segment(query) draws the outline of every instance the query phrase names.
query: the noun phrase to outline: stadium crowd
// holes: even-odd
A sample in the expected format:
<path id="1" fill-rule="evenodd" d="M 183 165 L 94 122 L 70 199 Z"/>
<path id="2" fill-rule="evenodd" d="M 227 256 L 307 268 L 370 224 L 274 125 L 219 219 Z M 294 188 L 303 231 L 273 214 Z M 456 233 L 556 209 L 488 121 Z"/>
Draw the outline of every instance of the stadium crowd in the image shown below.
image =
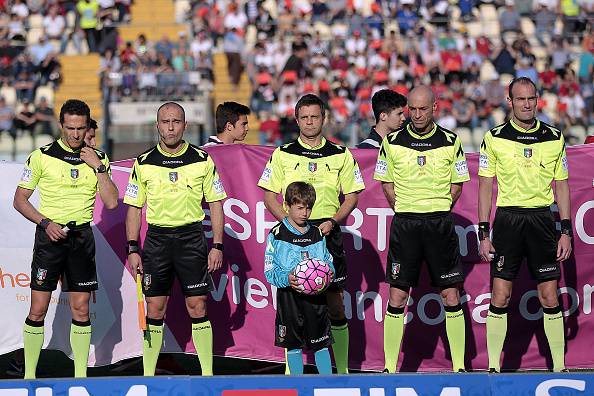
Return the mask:
<path id="1" fill-rule="evenodd" d="M 299 1 L 265 2 L 261 0 L 235 1 L 192 0 L 187 14 L 192 33 L 151 42 L 142 34 L 133 42 L 119 42 L 116 24 L 128 22 L 130 0 L 36 0 L 3 0 L 0 6 L 0 85 L 15 87 L 18 102 L 34 102 L 37 87 L 44 85 L 55 87 L 60 83 L 61 71 L 56 55 L 68 50 L 77 53 L 87 50 L 101 53 L 102 87 L 111 100 L 127 97 L 133 100 L 177 100 L 213 88 L 213 52 L 222 51 L 227 55 L 229 78 L 236 86 L 245 70 L 253 86 L 249 105 L 259 118 L 261 126 L 261 143 L 276 144 L 290 140 L 297 133 L 291 110 L 298 97 L 310 91 L 317 94 L 330 105 L 329 132 L 337 142 L 349 144 L 366 134 L 373 121 L 369 99 L 376 90 L 388 87 L 405 94 L 418 83 L 431 84 L 438 98 L 439 106 L 438 122 L 449 128 L 467 128 L 470 133 L 491 127 L 505 118 L 507 111 L 505 86 L 512 77 L 527 76 L 537 82 L 541 96 L 541 117 L 569 131 L 575 126 L 585 129 L 592 123 L 593 95 L 594 35 L 592 27 L 594 4 L 589 0 L 455 1 L 436 0 L 352 1 Z M 42 33 L 36 41 L 26 38 L 34 15 L 42 16 Z M 497 8 L 487 21 L 483 7 Z M 568 133 L 569 143 L 578 142 Z M 480 136 L 471 139 L 475 146 Z"/>
<path id="2" fill-rule="evenodd" d="M 404 94 L 420 83 L 431 84 L 439 99 L 439 123 L 450 128 L 486 129 L 501 121 L 507 112 L 505 85 L 514 77 L 527 76 L 537 82 L 545 99 L 540 102 L 542 118 L 566 128 L 579 125 L 587 129 L 592 120 L 592 72 L 594 61 L 594 36 L 592 32 L 593 5 L 591 1 L 460 1 L 456 2 L 400 0 L 368 3 L 352 1 L 288 1 L 275 3 L 273 8 L 261 1 L 247 1 L 242 7 L 229 2 L 225 16 L 221 15 L 220 7 L 210 7 L 209 2 L 193 1 L 192 23 L 196 30 L 210 30 L 213 40 L 222 39 L 228 61 L 231 82 L 237 83 L 242 70 L 246 69 L 253 87 L 250 106 L 259 116 L 264 126 L 261 143 L 278 143 L 290 140 L 296 133 L 292 107 L 300 95 L 310 92 L 318 94 L 329 103 L 331 111 L 331 128 L 337 141 L 348 144 L 356 125 L 364 135 L 372 121 L 370 97 L 377 90 L 388 87 Z M 471 23 L 481 21 L 483 4 L 495 5 L 498 12 L 494 30 L 496 34 L 483 34 L 484 26 L 471 32 Z M 249 50 L 243 39 L 249 28 L 257 30 L 255 44 Z M 527 35 L 525 18 L 530 18 L 533 34 Z"/>

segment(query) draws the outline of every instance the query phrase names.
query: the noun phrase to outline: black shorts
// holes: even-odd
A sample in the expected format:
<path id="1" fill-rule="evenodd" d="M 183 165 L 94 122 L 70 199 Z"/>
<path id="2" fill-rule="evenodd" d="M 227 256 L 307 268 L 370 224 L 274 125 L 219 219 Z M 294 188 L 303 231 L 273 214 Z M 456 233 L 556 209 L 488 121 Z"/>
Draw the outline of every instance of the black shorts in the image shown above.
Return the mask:
<path id="1" fill-rule="evenodd" d="M 433 213 L 396 213 L 392 220 L 390 231 L 390 239 L 386 270 L 386 282 L 395 287 L 412 287 L 417 285 L 422 262 L 426 261 L 429 271 L 432 285 L 439 287 L 452 286 L 463 281 L 463 274 L 458 240 L 452 215 L 448 212 L 435 212 Z"/>
<path id="2" fill-rule="evenodd" d="M 524 257 L 528 258 L 527 262 L 532 278 L 539 282 L 560 279 L 560 266 L 556 259 L 557 245 L 557 237 L 554 217 L 549 207 L 532 209 L 501 207 L 496 211 L 493 227 L 493 243 L 496 253 L 494 258 L 491 262 L 491 276 L 512 281 L 517 275 Z"/>
<path id="3" fill-rule="evenodd" d="M 326 246 L 333 259 L 333 263 L 335 270 L 335 274 L 331 284 L 327 289 L 333 291 L 343 290 L 346 283 L 347 277 L 346 255 L 344 250 L 342 233 L 340 225 L 336 225 L 326 237 Z M 308 220 L 311 225 L 318 226 L 329 219 L 320 219 L 318 220 Z"/>
<path id="4" fill-rule="evenodd" d="M 71 227 L 67 234 L 67 238 L 52 243 L 44 229 L 38 226 L 36 228 L 31 273 L 31 281 L 30 286 L 32 290 L 43 291 L 56 291 L 58 280 L 62 281 L 62 291 L 69 292 L 88 292 L 97 290 L 98 286 L 96 271 L 95 254 L 95 244 L 93 232 L 88 222 L 82 225 Z"/>
<path id="5" fill-rule="evenodd" d="M 316 351 L 332 345 L 333 341 L 331 333 L 331 326 L 329 318 L 326 297 L 323 293 L 318 295 L 310 296 L 299 293 L 290 288 L 281 288 L 276 290 L 277 308 L 275 324 L 275 346 L 291 349 L 295 349 L 302 348 Z"/>
<path id="6" fill-rule="evenodd" d="M 208 257 L 207 246 L 201 223 L 199 222 L 177 227 L 161 227 L 149 225 L 143 247 L 142 255 L 143 267 L 143 290 L 146 297 L 162 296 L 169 296 L 175 273 L 185 296 L 195 296 L 207 294 L 214 286 L 212 278 L 208 270 Z"/>

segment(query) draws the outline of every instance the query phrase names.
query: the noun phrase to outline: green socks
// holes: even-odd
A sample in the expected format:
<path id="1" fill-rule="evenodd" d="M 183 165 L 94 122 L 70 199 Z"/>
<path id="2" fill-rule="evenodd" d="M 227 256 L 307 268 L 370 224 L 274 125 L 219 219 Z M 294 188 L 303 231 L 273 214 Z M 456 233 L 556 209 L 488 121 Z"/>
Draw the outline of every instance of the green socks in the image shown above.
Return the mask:
<path id="1" fill-rule="evenodd" d="M 338 375 L 339 374 L 348 374 L 348 360 L 349 338 L 349 333 L 347 319 L 345 318 L 341 320 L 331 320 L 331 330 L 334 341 L 332 348 L 335 360 Z"/>
<path id="2" fill-rule="evenodd" d="M 507 329 L 507 307 L 503 308 L 496 307 L 491 304 L 488 312 L 486 325 L 487 335 L 488 367 L 494 369 L 498 372 L 500 372 L 500 360 L 504 342 L 506 337 Z"/>
<path id="3" fill-rule="evenodd" d="M 404 331 L 404 307 L 398 308 L 388 304 L 387 311 L 384 320 L 384 343 L 385 369 L 390 373 L 396 373 L 399 354 Z"/>
<path id="4" fill-rule="evenodd" d="M 446 328 L 446 332 L 450 349 L 452 359 L 453 371 L 457 372 L 465 369 L 464 361 L 465 357 L 465 321 L 464 314 L 460 303 L 455 306 L 445 306 Z"/>
<path id="5" fill-rule="evenodd" d="M 44 321 L 33 321 L 26 317 L 23 333 L 24 346 L 25 364 L 25 368 L 24 379 L 36 379 L 36 369 L 40 354 L 44 341 Z"/>
<path id="6" fill-rule="evenodd" d="M 147 329 L 144 333 L 143 350 L 143 364 L 144 376 L 154 376 L 158 359 L 162 344 L 163 338 L 163 319 L 153 319 L 146 317 Z"/>
<path id="7" fill-rule="evenodd" d="M 85 378 L 87 374 L 88 357 L 91 339 L 91 322 L 88 320 L 84 322 L 80 322 L 73 319 L 72 322 L 70 332 L 70 339 L 71 347 L 74 357 L 74 378 Z"/>
<path id="8" fill-rule="evenodd" d="M 192 338 L 200 363 L 202 372 L 202 376 L 213 376 L 213 339 L 211 323 L 208 319 L 208 315 L 201 318 L 192 318 Z"/>
<path id="9" fill-rule="evenodd" d="M 553 372 L 559 372 L 565 368 L 564 359 L 565 344 L 564 333 L 563 315 L 560 306 L 552 308 L 543 308 L 544 331 L 546 335 L 550 349 L 553 363 Z"/>

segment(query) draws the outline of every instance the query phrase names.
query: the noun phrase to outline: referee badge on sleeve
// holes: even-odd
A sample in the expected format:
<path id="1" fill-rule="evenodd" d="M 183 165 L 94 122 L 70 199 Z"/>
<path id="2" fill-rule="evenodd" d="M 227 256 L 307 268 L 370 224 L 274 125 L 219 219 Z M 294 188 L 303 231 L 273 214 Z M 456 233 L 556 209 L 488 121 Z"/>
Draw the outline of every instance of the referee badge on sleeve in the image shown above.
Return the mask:
<path id="1" fill-rule="evenodd" d="M 375 170 L 376 175 L 385 176 L 387 172 L 387 162 L 384 160 L 378 159 L 376 163 Z"/>
<path id="2" fill-rule="evenodd" d="M 29 168 L 25 167 L 23 170 L 21 178 L 21 181 L 26 183 L 31 181 L 32 174 L 32 170 Z"/>
<path id="3" fill-rule="evenodd" d="M 217 179 L 213 181 L 213 187 L 216 193 L 219 194 L 224 194 L 225 192 L 225 190 L 222 181 L 219 179 Z"/>
<path id="4" fill-rule="evenodd" d="M 483 153 L 481 153 L 479 159 L 479 167 L 482 169 L 488 169 L 489 167 L 489 160 L 487 155 Z"/>
<path id="5" fill-rule="evenodd" d="M 354 172 L 354 176 L 355 182 L 359 184 L 363 183 L 363 178 L 361 172 L 359 168 L 355 168 Z"/>
<path id="6" fill-rule="evenodd" d="M 468 169 L 466 160 L 462 160 L 455 162 L 455 168 L 458 176 L 462 176 L 468 174 Z"/>
<path id="7" fill-rule="evenodd" d="M 260 178 L 260 181 L 267 182 L 269 181 L 272 173 L 272 169 L 268 167 L 266 167 L 263 172 Z"/>
<path id="8" fill-rule="evenodd" d="M 130 183 L 128 183 L 126 190 L 125 195 L 133 199 L 139 198 L 138 197 L 138 193 L 139 189 L 138 185 Z"/>

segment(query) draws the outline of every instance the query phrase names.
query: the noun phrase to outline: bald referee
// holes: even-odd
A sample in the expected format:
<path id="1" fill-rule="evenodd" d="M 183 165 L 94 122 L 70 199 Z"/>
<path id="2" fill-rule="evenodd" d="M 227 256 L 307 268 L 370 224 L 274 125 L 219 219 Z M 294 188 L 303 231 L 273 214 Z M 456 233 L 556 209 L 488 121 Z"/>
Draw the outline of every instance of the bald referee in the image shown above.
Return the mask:
<path id="1" fill-rule="evenodd" d="M 465 335 L 465 321 L 460 301 L 459 288 L 463 280 L 459 243 L 451 211 L 462 191 L 463 183 L 470 179 L 464 152 L 459 138 L 452 132 L 436 124 L 433 119 L 436 108 L 435 96 L 429 87 L 419 86 L 411 91 L 408 98 L 408 104 L 411 122 L 384 138 L 379 152 L 374 179 L 381 181 L 385 196 L 395 212 L 390 229 L 390 239 L 386 270 L 386 280 L 390 286 L 389 302 L 384 321 L 385 372 L 396 373 L 399 352 L 404 330 L 404 309 L 409 296 L 410 288 L 417 285 L 422 262 L 426 262 L 433 285 L 439 288 L 445 312 L 446 331 L 451 353 L 454 372 L 464 371 Z"/>
<path id="2" fill-rule="evenodd" d="M 563 134 L 560 130 L 537 119 L 536 115 L 538 98 L 535 84 L 529 78 L 521 77 L 510 82 L 508 101 L 512 110 L 512 119 L 487 132 L 481 145 L 479 165 L 479 254 L 484 261 L 491 261 L 492 295 L 487 320 L 487 343 L 489 367 L 491 372 L 500 372 L 500 359 L 507 330 L 507 312 L 512 290 L 512 284 L 525 257 L 532 278 L 536 280 L 539 300 L 542 305 L 544 328 L 552 357 L 554 372 L 565 371 L 564 354 L 565 344 L 563 318 L 557 295 L 558 281 L 560 277 L 560 263 L 569 258 L 572 250 L 571 244 L 572 232 L 568 167 Z M 490 219 L 493 190 L 493 180 L 496 176 L 498 189 L 492 242 L 490 232 Z M 558 238 L 551 207 L 555 194 L 561 222 L 561 232 Z M 554 195 L 552 187 L 553 180 L 555 185 Z"/>
<path id="3" fill-rule="evenodd" d="M 178 279 L 185 297 L 185 304 L 192 323 L 192 340 L 196 349 L 204 377 L 212 375 L 213 337 L 211 325 L 207 313 L 207 294 L 214 287 L 211 273 L 221 268 L 223 255 L 223 219 L 222 200 L 226 198 L 226 194 L 211 157 L 203 150 L 182 140 L 187 125 L 183 108 L 177 103 L 167 102 L 158 109 L 156 125 L 159 133 L 159 143 L 139 156 L 135 161 L 123 202 L 129 205 L 126 220 L 128 262 L 133 271 L 143 271 L 143 289 L 147 304 L 147 331 L 144 341 L 143 358 L 144 376 L 153 376 L 162 344 L 164 319 L 174 276 Z M 202 208 L 203 199 L 209 204 L 213 236 L 213 242 L 209 252 L 202 225 L 205 214 Z M 145 205 L 148 228 L 142 249 L 139 242 L 142 209 Z"/>

